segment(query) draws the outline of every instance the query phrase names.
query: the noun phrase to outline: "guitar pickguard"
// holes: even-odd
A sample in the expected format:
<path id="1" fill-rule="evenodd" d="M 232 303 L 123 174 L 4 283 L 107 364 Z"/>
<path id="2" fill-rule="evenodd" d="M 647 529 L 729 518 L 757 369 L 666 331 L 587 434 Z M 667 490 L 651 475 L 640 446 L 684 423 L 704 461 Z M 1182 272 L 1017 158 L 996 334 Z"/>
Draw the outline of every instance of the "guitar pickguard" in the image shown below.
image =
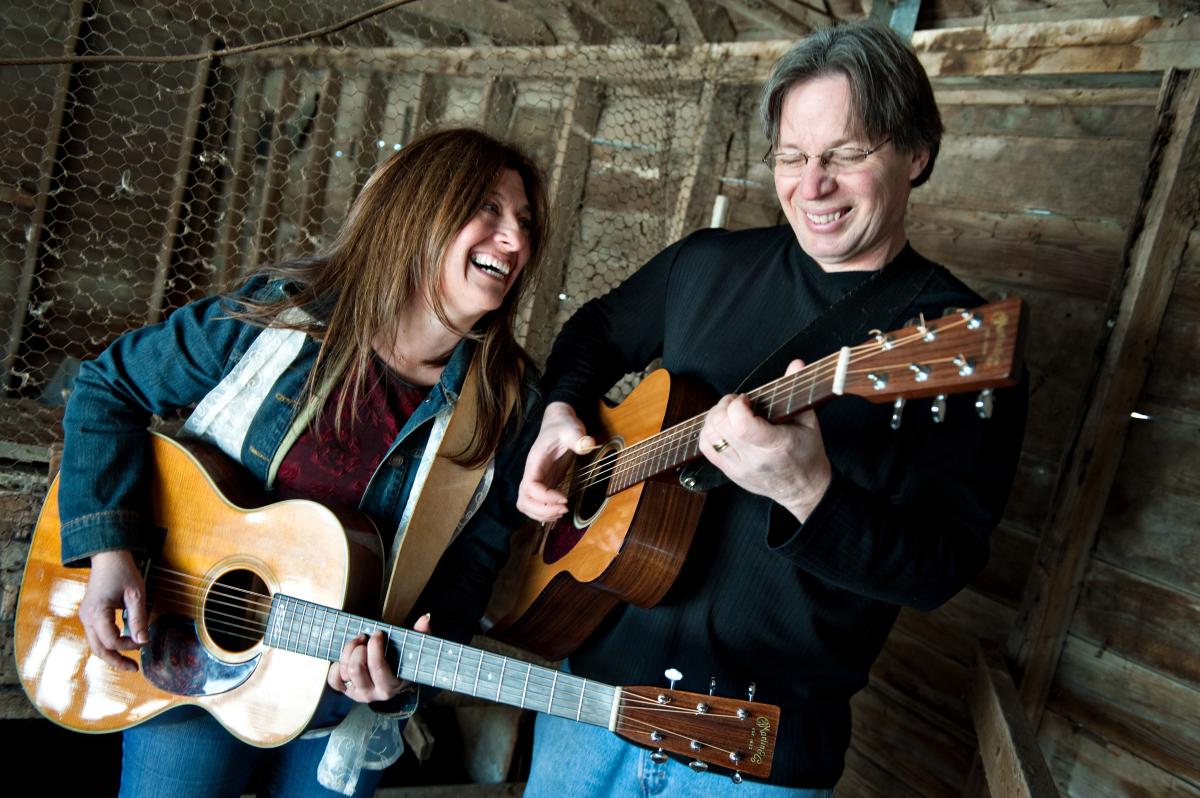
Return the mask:
<path id="1" fill-rule="evenodd" d="M 250 677 L 258 663 L 260 654 L 245 662 L 226 663 L 213 656 L 198 637 L 194 619 L 172 614 L 156 617 L 150 625 L 148 643 L 141 647 L 141 661 L 145 678 L 161 690 L 182 696 L 206 696 L 227 692 L 241 685 Z"/>

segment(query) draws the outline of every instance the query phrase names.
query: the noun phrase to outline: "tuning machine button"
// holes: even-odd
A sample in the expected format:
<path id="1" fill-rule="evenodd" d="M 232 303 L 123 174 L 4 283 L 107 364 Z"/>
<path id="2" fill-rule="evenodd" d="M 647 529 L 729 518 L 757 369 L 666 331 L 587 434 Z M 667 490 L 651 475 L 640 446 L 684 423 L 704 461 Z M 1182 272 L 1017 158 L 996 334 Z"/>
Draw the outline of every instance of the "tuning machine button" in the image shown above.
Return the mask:
<path id="1" fill-rule="evenodd" d="M 914 380 L 917 382 L 923 382 L 927 381 L 931 373 L 931 369 L 929 366 L 917 363 L 910 363 L 908 367 L 914 374 Z"/>
<path id="2" fill-rule="evenodd" d="M 946 394 L 938 394 L 931 403 L 931 414 L 933 423 L 938 424 L 942 423 L 945 419 L 946 411 Z"/>
<path id="3" fill-rule="evenodd" d="M 651 761 L 657 764 L 665 763 L 668 759 L 668 757 L 664 751 L 660 748 L 652 752 L 650 756 Z"/>
<path id="4" fill-rule="evenodd" d="M 697 759 L 689 762 L 688 765 L 693 771 L 698 773 L 707 771 L 708 765 L 704 762 Z"/>
<path id="5" fill-rule="evenodd" d="M 975 400 L 975 408 L 979 417 L 985 419 L 990 419 L 993 411 L 993 390 L 990 388 L 984 388 Z"/>
<path id="6" fill-rule="evenodd" d="M 902 414 L 906 401 L 904 397 L 898 397 L 893 404 L 893 411 L 890 423 L 891 429 L 896 430 L 900 428 L 902 420 Z"/>
<path id="7" fill-rule="evenodd" d="M 969 358 L 960 353 L 952 359 L 953 364 L 958 367 L 958 375 L 964 377 L 969 376 L 975 372 L 975 362 L 974 358 Z"/>
<path id="8" fill-rule="evenodd" d="M 677 668 L 669 668 L 664 673 L 664 677 L 669 681 L 669 689 L 673 690 L 676 682 L 682 679 L 683 675 Z M 655 698 L 659 704 L 671 704 L 671 697 L 665 693 L 661 693 Z"/>

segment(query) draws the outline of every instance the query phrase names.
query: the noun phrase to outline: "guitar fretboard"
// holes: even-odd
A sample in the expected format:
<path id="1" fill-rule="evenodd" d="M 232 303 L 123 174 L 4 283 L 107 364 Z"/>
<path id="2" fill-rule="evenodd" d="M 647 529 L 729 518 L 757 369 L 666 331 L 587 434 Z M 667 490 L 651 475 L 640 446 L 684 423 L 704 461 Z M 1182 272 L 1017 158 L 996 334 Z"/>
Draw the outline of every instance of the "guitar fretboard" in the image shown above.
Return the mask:
<path id="1" fill-rule="evenodd" d="M 619 691 L 615 687 L 413 631 L 381 623 L 285 595 L 275 595 L 272 604 L 264 642 L 271 647 L 336 662 L 345 643 L 358 635 L 382 631 L 389 637 L 390 661 L 399 663 L 395 670 L 398 678 L 510 705 L 525 708 L 611 729 L 615 724 L 614 709 Z"/>
<path id="2" fill-rule="evenodd" d="M 633 485 L 700 458 L 699 439 L 705 416 L 699 415 L 674 425 L 611 456 L 616 462 L 610 466 L 596 465 L 592 470 L 598 474 L 612 468 L 612 475 L 606 493 L 613 495 Z M 785 375 L 746 394 L 756 414 L 774 423 L 787 420 L 834 394 L 833 385 L 834 375 L 830 367 L 838 356 L 830 355 L 791 375 Z"/>

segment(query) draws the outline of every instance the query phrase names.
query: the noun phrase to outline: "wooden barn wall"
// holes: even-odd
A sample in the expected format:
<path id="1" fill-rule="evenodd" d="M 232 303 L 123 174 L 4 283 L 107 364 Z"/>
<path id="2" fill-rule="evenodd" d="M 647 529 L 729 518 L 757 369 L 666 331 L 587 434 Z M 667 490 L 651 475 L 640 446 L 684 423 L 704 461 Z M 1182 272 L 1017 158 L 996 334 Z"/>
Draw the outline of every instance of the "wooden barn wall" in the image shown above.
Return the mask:
<path id="1" fill-rule="evenodd" d="M 560 223 L 550 248 L 558 267 L 525 316 L 527 343 L 542 355 L 559 324 L 585 300 L 603 292 L 676 237 L 706 223 L 716 195 L 728 197 L 731 229 L 781 222 L 754 114 L 757 86 L 780 44 L 749 57 L 695 58 L 673 49 L 674 66 L 651 71 L 642 60 L 582 66 L 557 51 L 498 54 L 464 49 L 428 58 L 300 51 L 224 64 L 236 77 L 224 153 L 230 168 L 219 186 L 219 228 L 206 273 L 193 275 L 192 290 L 205 293 L 268 257 L 305 253 L 328 241 L 370 166 L 430 124 L 476 123 L 518 140 L 546 167 Z M 842 790 L 853 796 L 947 796 L 960 794 L 977 746 L 965 702 L 977 638 L 1003 644 L 1014 622 L 1064 455 L 1087 398 L 1085 391 L 1138 198 L 1155 118 L 1162 64 L 1094 73 L 1077 67 L 1008 76 L 980 50 L 956 68 L 944 52 L 928 58 L 948 132 L 933 179 L 913 194 L 909 225 L 916 248 L 952 269 L 989 299 L 1019 293 L 1033 310 L 1027 357 L 1033 379 L 1030 422 L 1017 481 L 987 569 L 974 584 L 935 613 L 903 612 L 864 692 L 854 701 L 854 737 Z M 1038 736 L 1060 789 L 1069 796 L 1200 795 L 1200 499 L 1200 363 L 1200 233 L 1192 232 L 1139 407 L 1151 420 L 1133 422 Z M 164 218 L 176 175 L 150 165 L 178 159 L 178 145 L 161 132 L 179 127 L 188 109 L 139 93 L 137 72 L 127 80 L 81 81 L 90 103 L 69 119 L 68 135 L 104 139 L 124 157 L 93 163 L 64 151 L 57 246 L 38 284 L 54 313 L 42 331 L 62 352 L 82 356 L 150 313 Z M 25 117 L 0 120 L 4 139 L 22 144 L 0 148 L 6 202 L 16 209 L 1 220 L 5 266 L 0 272 L 0 326 L 11 324 L 37 195 L 13 187 L 35 184 L 56 109 L 40 103 L 61 74 L 43 69 Z M 44 479 L 45 462 L 0 451 L 14 463 L 0 483 L 2 553 L 2 614 L 10 629 L 20 569 Z M 31 716 L 16 681 L 7 627 L 0 643 L 0 717 Z M 48 414 L 34 449 L 54 439 L 54 412 L 7 400 L 26 419 Z M 157 73 L 185 95 L 194 82 L 194 66 Z M 318 122 L 303 140 L 288 139 L 286 123 L 310 116 Z M 942 19 L 978 18 L 967 3 L 936 5 Z M 122 108 L 153 110 L 155 123 L 129 128 Z M 119 51 L 134 45 L 118 31 L 87 31 Z M 992 7 L 1018 22 L 1034 8 L 1016 1 Z M 1194 23 L 1172 38 L 1172 46 L 1197 46 L 1200 36 Z M 1122 14 L 1143 13 L 1144 2 L 1104 6 Z M 0 92 L 15 92 L 16 81 L 0 81 Z M 62 331 L 88 329 L 82 340 Z"/>

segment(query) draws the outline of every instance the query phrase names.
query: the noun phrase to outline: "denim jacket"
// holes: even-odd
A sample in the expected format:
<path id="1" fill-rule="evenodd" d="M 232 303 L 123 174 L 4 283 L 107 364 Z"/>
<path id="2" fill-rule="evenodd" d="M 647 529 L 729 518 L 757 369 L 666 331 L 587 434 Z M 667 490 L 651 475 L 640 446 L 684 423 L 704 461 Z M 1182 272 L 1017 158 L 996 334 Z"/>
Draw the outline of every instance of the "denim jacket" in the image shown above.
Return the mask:
<path id="1" fill-rule="evenodd" d="M 83 363 L 64 416 L 65 440 L 59 494 L 63 562 L 69 565 L 86 565 L 91 554 L 116 549 L 149 552 L 148 462 L 147 427 L 153 414 L 161 415 L 193 405 L 207 395 L 240 360 L 264 328 L 229 317 L 229 301 L 215 297 L 194 302 L 175 311 L 165 322 L 123 334 L 95 360 Z M 524 519 L 515 511 L 515 495 L 531 425 L 525 424 L 520 445 L 511 436 L 495 460 L 495 479 L 484 505 L 444 555 L 414 613 L 433 612 L 438 636 L 461 640 L 469 638 L 485 606 L 493 578 L 506 557 L 508 533 Z M 434 420 L 452 411 L 476 344 L 465 339 L 456 347 L 439 381 L 401 429 L 370 482 L 359 508 L 377 521 L 387 546 L 404 510 Z M 289 367 L 280 375 L 253 417 L 239 459 L 259 488 L 269 488 L 299 403 L 299 398 L 318 351 L 318 343 L 308 338 Z M 281 297 L 285 284 L 258 279 L 243 291 L 257 299 Z M 539 400 L 529 378 L 524 409 L 527 417 Z"/>

